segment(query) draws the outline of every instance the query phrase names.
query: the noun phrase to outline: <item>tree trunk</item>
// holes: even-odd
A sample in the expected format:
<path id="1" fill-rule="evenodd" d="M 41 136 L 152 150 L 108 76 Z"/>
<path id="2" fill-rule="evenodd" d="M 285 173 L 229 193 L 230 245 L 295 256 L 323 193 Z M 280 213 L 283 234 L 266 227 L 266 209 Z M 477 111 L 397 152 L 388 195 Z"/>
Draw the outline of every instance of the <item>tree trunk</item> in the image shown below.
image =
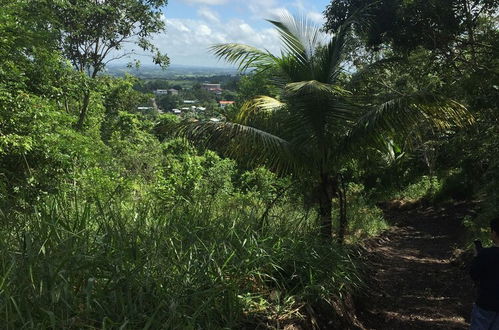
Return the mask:
<path id="1" fill-rule="evenodd" d="M 82 107 L 80 111 L 79 118 L 76 127 L 76 129 L 81 131 L 83 128 L 87 113 L 90 101 L 91 89 L 91 88 L 87 86 L 86 90 L 84 91 L 84 95 Z M 98 69 L 102 62 L 98 62 L 93 64 L 93 68 L 94 68 L 92 73 L 90 76 L 91 80 L 95 80 L 95 79 L 97 75 L 100 70 Z M 83 73 L 83 65 L 81 70 L 80 68 L 81 73 L 82 71 Z"/>
<path id="2" fill-rule="evenodd" d="M 327 174 L 321 175 L 321 180 L 318 191 L 320 223 L 321 229 L 321 237 L 330 239 L 332 236 L 332 199 L 334 192 L 334 183 L 331 177 Z"/>
<path id="3" fill-rule="evenodd" d="M 85 91 L 82 107 L 80 111 L 79 118 L 76 127 L 77 130 L 82 130 L 86 117 L 87 111 L 89 106 L 90 98 L 90 91 L 88 90 L 89 91 Z"/>

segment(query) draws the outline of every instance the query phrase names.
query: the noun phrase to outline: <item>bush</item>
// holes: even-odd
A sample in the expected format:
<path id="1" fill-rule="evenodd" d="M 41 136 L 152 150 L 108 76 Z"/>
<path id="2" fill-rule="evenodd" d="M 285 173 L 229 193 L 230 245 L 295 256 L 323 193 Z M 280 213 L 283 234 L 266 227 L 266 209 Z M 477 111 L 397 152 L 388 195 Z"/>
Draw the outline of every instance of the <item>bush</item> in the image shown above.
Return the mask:
<path id="1" fill-rule="evenodd" d="M 354 183 L 349 183 L 347 190 L 347 219 L 348 223 L 347 232 L 348 233 L 347 240 L 350 242 L 355 242 L 364 238 L 377 235 L 389 227 L 383 215 L 383 211 L 372 202 L 367 196 L 363 185 Z M 336 205 L 334 215 L 335 219 L 339 219 L 339 206 Z M 335 227 L 339 226 L 338 220 L 335 223 Z"/>
<path id="2" fill-rule="evenodd" d="M 440 189 L 435 195 L 435 199 L 438 201 L 443 201 L 450 198 L 457 200 L 467 200 L 472 198 L 474 193 L 475 189 L 473 182 L 473 178 L 467 175 L 465 171 L 461 170 L 453 170 L 442 180 L 442 184 Z"/>
<path id="3" fill-rule="evenodd" d="M 436 177 L 422 176 L 415 182 L 409 184 L 400 191 L 395 193 L 391 198 L 404 199 L 414 201 L 422 199 L 433 199 L 436 193 L 440 190 L 441 184 L 440 180 Z"/>

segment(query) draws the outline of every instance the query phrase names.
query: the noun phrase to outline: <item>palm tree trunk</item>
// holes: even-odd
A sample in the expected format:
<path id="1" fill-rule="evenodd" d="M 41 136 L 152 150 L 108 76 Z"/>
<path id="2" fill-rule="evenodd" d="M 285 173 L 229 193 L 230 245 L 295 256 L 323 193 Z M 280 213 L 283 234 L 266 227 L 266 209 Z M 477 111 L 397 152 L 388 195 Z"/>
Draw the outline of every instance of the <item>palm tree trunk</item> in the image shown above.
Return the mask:
<path id="1" fill-rule="evenodd" d="M 319 203 L 319 211 L 321 231 L 321 237 L 329 239 L 332 237 L 332 199 L 334 191 L 334 184 L 332 178 L 327 174 L 323 174 L 321 177 L 321 181 L 319 187 L 318 195 Z"/>

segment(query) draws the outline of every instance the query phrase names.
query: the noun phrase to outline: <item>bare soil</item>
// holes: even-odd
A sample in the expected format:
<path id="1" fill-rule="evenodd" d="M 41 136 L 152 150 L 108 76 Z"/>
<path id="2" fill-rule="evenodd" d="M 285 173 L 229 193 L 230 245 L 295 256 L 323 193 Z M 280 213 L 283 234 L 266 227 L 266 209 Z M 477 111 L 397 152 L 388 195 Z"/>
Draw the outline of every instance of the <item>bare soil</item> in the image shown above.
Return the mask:
<path id="1" fill-rule="evenodd" d="M 472 212 L 472 205 L 465 203 L 457 203 L 444 208 L 423 206 L 407 207 L 385 205 L 385 216 L 395 225 L 379 237 L 366 243 L 365 259 L 368 264 L 368 286 L 370 291 L 357 305 L 357 317 L 365 329 L 401 330 L 410 329 L 468 329 L 470 313 L 474 295 L 473 284 L 469 278 L 466 265 L 471 257 L 469 253 L 458 249 L 463 241 L 464 230 L 460 224 L 463 217 Z"/>

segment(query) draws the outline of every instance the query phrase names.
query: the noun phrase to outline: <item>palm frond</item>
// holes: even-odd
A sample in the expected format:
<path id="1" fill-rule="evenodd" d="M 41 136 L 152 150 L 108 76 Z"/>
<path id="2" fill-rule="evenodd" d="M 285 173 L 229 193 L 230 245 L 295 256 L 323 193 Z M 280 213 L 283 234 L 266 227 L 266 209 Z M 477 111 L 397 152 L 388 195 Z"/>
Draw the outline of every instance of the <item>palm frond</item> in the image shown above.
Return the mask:
<path id="1" fill-rule="evenodd" d="M 291 99 L 293 109 L 302 113 L 304 118 L 302 120 L 312 123 L 320 121 L 324 125 L 331 125 L 333 121 L 338 120 L 343 124 L 347 121 L 352 121 L 358 118 L 359 109 L 348 101 L 352 93 L 337 85 L 327 84 L 313 80 L 286 84 L 286 96 Z M 311 125 L 317 127 L 318 123 Z"/>
<path id="2" fill-rule="evenodd" d="M 296 18 L 288 14 L 282 14 L 279 20 L 267 20 L 276 27 L 282 41 L 284 50 L 280 57 L 280 67 L 289 76 L 291 81 L 315 79 L 309 74 L 313 73 L 312 68 L 316 52 L 318 48 L 326 43 L 326 34 L 321 31 L 320 27 L 315 26 L 309 22 L 304 18 Z"/>
<path id="3" fill-rule="evenodd" d="M 350 25 L 343 25 L 335 34 L 324 50 L 319 62 L 322 67 L 324 67 L 323 72 L 327 74 L 325 78 L 327 82 L 336 82 L 342 70 L 341 65 L 346 55 L 345 48 L 349 41 L 350 33 Z"/>
<path id="4" fill-rule="evenodd" d="M 295 169 L 300 157 L 297 151 L 292 148 L 289 142 L 277 136 L 250 126 L 227 122 L 185 122 L 175 125 L 175 134 L 200 143 L 205 147 L 212 148 L 219 150 L 228 156 L 252 164 L 265 165 L 277 172 L 282 173 L 287 173 L 291 172 Z"/>
<path id="5" fill-rule="evenodd" d="M 319 44 L 322 34 L 319 28 L 312 25 L 304 18 L 296 18 L 288 14 L 281 14 L 278 20 L 267 20 L 275 26 L 280 36 L 287 54 L 297 58 L 303 63 L 307 64 L 309 59 L 313 56 L 315 50 Z"/>
<path id="6" fill-rule="evenodd" d="M 269 114 L 271 114 L 283 108 L 285 104 L 277 99 L 267 96 L 258 96 L 244 103 L 239 112 L 236 118 L 236 122 L 242 124 L 247 124 L 252 118 L 257 117 L 261 119 L 262 117 L 267 118 Z"/>
<path id="7" fill-rule="evenodd" d="M 354 145 L 356 141 L 366 141 L 370 140 L 383 145 L 386 136 L 408 136 L 416 134 L 421 131 L 430 129 L 434 131 L 445 132 L 457 127 L 463 127 L 472 124 L 474 121 L 472 114 L 462 105 L 455 101 L 444 98 L 436 95 L 424 93 L 418 93 L 413 95 L 403 96 L 392 99 L 377 106 L 372 106 L 357 122 L 351 130 L 347 137 L 348 143 Z"/>
<path id="8" fill-rule="evenodd" d="M 260 50 L 257 48 L 247 45 L 235 43 L 230 43 L 226 44 L 219 44 L 211 46 L 210 50 L 215 56 L 228 62 L 229 63 L 238 65 L 238 68 L 243 71 L 249 68 L 260 68 L 272 66 L 275 62 L 275 57 L 269 52 Z"/>
<path id="9" fill-rule="evenodd" d="M 286 85 L 286 92 L 296 95 L 311 94 L 318 94 L 340 96 L 348 96 L 352 94 L 352 93 L 341 87 L 337 85 L 328 84 L 313 80 L 303 81 L 290 83 Z"/>
<path id="10" fill-rule="evenodd" d="M 345 47 L 351 42 L 352 34 L 352 29 L 356 27 L 362 30 L 371 24 L 371 9 L 380 1 L 374 1 L 374 2 L 366 6 L 355 11 L 345 20 L 343 24 L 336 29 L 333 34 L 333 38 L 327 43 L 326 47 L 321 48 L 320 54 L 318 54 L 317 69 L 322 75 L 320 80 L 324 82 L 334 83 L 342 71 L 341 65 L 345 58 L 346 54 Z M 327 77 L 323 75 L 327 73 Z"/>
<path id="11" fill-rule="evenodd" d="M 292 82 L 303 81 L 313 79 L 309 65 L 305 63 L 300 62 L 296 57 L 290 55 L 282 54 L 276 61 L 276 66 L 281 77 L 278 82 L 277 86 L 284 88 L 287 83 Z"/>

